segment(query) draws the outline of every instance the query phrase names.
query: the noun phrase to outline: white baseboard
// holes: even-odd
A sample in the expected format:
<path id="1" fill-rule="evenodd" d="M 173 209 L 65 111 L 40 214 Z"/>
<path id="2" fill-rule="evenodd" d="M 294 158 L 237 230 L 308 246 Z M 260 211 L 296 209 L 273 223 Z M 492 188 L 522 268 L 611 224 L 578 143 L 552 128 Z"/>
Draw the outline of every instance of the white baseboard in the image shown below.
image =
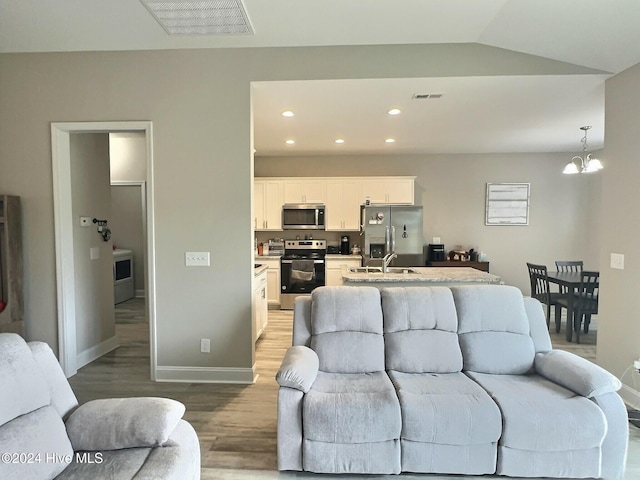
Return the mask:
<path id="1" fill-rule="evenodd" d="M 115 349 L 119 346 L 118 341 L 116 336 L 114 336 L 96 345 L 77 354 L 76 359 L 76 367 L 78 369 L 90 363 L 98 358 Z"/>
<path id="2" fill-rule="evenodd" d="M 640 410 L 640 392 L 633 389 L 624 384 L 623 383 L 621 390 L 619 391 L 620 395 L 625 403 L 629 406 L 637 410 Z"/>
<path id="3" fill-rule="evenodd" d="M 194 367 L 172 366 L 160 366 L 156 367 L 156 373 L 155 377 L 156 381 L 167 382 L 206 383 L 250 384 L 255 383 L 256 378 L 255 365 L 251 368 L 217 367 Z"/>
<path id="4" fill-rule="evenodd" d="M 145 298 L 146 294 L 146 290 L 145 289 L 141 289 L 139 290 L 135 290 L 135 298 Z"/>

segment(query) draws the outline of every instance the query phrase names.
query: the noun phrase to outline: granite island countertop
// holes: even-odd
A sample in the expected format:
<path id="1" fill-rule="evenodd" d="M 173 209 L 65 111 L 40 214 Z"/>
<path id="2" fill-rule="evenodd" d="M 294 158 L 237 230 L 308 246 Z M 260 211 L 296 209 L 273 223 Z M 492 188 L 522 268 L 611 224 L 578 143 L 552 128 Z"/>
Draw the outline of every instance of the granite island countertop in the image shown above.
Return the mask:
<path id="1" fill-rule="evenodd" d="M 344 285 L 355 286 L 361 286 L 368 285 L 380 288 L 390 286 L 426 286 L 472 284 L 501 284 L 501 277 L 469 267 L 408 267 L 419 273 L 349 273 L 348 269 L 344 268 L 342 277 Z"/>

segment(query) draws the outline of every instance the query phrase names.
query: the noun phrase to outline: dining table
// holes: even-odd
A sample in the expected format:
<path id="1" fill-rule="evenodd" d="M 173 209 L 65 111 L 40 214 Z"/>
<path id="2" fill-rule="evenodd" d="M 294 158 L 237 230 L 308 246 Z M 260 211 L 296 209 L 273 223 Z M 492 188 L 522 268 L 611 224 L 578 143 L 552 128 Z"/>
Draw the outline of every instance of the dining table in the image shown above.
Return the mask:
<path id="1" fill-rule="evenodd" d="M 548 271 L 548 280 L 550 284 L 557 284 L 562 291 L 562 287 L 566 287 L 567 293 L 567 311 L 566 334 L 566 340 L 571 343 L 572 339 L 572 335 L 576 324 L 574 317 L 574 304 L 576 303 L 577 293 L 581 283 L 582 272 Z M 577 328 L 580 328 L 579 323 Z"/>

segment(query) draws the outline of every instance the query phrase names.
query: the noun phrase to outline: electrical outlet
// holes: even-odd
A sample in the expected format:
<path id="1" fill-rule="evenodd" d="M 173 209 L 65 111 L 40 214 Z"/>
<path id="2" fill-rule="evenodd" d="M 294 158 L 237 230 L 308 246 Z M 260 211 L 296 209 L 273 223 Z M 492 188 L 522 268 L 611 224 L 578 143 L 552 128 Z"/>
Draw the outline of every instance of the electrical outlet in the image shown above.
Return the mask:
<path id="1" fill-rule="evenodd" d="M 441 244 L 441 237 L 433 237 L 433 244 Z"/>
<path id="2" fill-rule="evenodd" d="M 185 252 L 185 266 L 210 266 L 210 252 Z"/>
<path id="3" fill-rule="evenodd" d="M 210 353 L 210 339 L 203 338 L 202 340 L 201 338 L 201 353 Z"/>

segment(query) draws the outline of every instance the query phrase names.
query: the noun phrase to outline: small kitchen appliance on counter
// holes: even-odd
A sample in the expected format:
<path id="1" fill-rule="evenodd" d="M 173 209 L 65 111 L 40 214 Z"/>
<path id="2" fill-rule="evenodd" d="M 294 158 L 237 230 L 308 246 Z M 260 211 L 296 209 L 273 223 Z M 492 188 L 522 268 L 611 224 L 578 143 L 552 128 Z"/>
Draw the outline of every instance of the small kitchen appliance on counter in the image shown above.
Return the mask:
<path id="1" fill-rule="evenodd" d="M 427 251 L 427 263 L 432 262 L 445 261 L 446 257 L 445 246 L 444 244 L 429 244 Z"/>
<path id="2" fill-rule="evenodd" d="M 295 298 L 302 295 L 310 295 L 313 289 L 325 285 L 325 258 L 327 251 L 327 240 L 310 240 L 286 240 L 284 254 L 281 258 L 281 310 L 293 309 Z"/>
<path id="3" fill-rule="evenodd" d="M 343 255 L 348 255 L 351 253 L 350 250 L 349 237 L 345 235 L 341 237 L 341 249 L 340 253 Z"/>

